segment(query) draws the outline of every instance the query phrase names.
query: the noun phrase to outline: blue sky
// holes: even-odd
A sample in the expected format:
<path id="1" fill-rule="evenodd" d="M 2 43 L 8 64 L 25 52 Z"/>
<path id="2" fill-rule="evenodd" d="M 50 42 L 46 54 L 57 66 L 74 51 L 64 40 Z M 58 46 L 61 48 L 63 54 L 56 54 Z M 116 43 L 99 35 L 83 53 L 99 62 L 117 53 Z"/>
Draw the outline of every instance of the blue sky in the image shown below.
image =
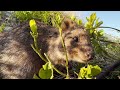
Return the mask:
<path id="1" fill-rule="evenodd" d="M 85 21 L 86 18 L 84 17 L 91 16 L 89 15 L 93 12 L 96 12 L 97 16 L 98 17 L 99 17 L 102 22 L 103 20 L 103 25 L 101 26 L 106 26 L 113 27 L 119 29 L 120 29 L 120 11 L 76 11 L 76 13 L 75 13 L 78 17 L 82 18 L 85 23 L 86 19 Z M 103 29 L 106 31 L 104 32 L 110 34 L 114 36 L 119 36 L 120 38 L 120 32 L 116 32 L 115 30 L 111 29 Z"/>

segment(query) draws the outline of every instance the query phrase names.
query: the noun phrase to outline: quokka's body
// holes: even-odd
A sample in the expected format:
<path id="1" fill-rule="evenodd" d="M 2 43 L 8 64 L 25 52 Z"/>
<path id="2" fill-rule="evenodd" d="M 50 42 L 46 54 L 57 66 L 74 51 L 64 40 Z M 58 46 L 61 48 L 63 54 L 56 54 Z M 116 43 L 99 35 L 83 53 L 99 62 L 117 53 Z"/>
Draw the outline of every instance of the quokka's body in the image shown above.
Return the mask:
<path id="1" fill-rule="evenodd" d="M 39 69 L 41 68 L 44 63 L 36 53 L 35 53 L 30 44 L 33 44 L 33 39 L 30 34 L 30 31 L 29 22 L 24 22 L 26 23 L 22 24 L 10 31 L 0 33 L 0 78 L 5 79 L 29 79 L 33 78 L 34 73 L 38 73 Z M 61 27 L 63 30 L 63 37 L 65 44 L 69 61 L 74 61 L 82 63 L 86 62 L 91 59 L 93 55 L 93 51 L 88 33 L 87 32 L 84 28 L 76 24 L 76 23 L 69 19 L 64 19 L 61 25 Z M 46 53 L 49 57 L 52 63 L 56 65 L 58 64 L 65 65 L 65 62 L 66 58 L 64 52 L 64 50 L 62 46 L 60 34 L 58 29 L 48 25 L 44 24 L 41 22 L 36 20 L 37 25 L 38 29 L 38 35 L 39 33 L 38 40 L 38 46 L 40 50 L 41 48 L 41 54 Z"/>

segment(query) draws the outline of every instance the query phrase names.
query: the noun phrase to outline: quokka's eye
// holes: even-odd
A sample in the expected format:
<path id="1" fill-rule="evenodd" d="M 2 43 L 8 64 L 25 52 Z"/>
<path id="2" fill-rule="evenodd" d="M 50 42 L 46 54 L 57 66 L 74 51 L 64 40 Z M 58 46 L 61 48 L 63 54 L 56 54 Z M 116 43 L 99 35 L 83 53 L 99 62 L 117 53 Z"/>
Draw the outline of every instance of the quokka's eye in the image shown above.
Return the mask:
<path id="1" fill-rule="evenodd" d="M 76 42 L 78 42 L 78 37 L 74 37 L 73 40 Z"/>

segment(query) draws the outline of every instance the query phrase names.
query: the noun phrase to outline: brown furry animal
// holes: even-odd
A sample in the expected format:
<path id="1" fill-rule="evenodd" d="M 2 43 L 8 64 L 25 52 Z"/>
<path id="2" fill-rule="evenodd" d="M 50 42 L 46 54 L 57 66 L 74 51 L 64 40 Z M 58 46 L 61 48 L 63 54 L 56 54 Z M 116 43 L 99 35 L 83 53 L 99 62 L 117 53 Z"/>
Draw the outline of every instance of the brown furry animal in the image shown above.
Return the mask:
<path id="1" fill-rule="evenodd" d="M 30 34 L 29 22 L 28 21 L 14 29 L 8 32 L 0 33 L 0 78 L 5 79 L 28 79 L 33 78 L 34 73 L 38 73 L 39 70 L 44 63 L 40 58 L 34 51 L 31 47 L 31 46 L 29 45 L 33 43 L 33 39 Z M 62 22 L 61 27 L 63 30 L 63 36 L 65 43 L 68 55 L 69 61 L 74 61 L 82 63 L 84 63 L 92 59 L 93 55 L 93 50 L 92 45 L 91 45 L 89 36 L 86 30 L 82 27 L 77 25 L 76 23 L 69 19 L 66 19 Z M 65 56 L 63 48 L 61 43 L 61 39 L 59 34 L 59 30 L 51 26 L 45 24 L 39 21 L 35 21 L 37 22 L 39 36 L 38 39 L 38 45 L 41 50 L 42 54 L 45 53 L 50 57 L 52 63 L 56 65 L 56 64 L 60 64 L 64 65 L 65 63 Z"/>

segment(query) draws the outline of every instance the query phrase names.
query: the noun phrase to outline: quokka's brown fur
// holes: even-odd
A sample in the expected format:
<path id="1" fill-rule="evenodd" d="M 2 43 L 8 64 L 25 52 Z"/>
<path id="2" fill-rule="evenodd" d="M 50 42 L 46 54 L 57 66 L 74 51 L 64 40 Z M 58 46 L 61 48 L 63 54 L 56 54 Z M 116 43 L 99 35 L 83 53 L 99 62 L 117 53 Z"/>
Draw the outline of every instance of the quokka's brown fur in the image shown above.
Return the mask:
<path id="1" fill-rule="evenodd" d="M 29 23 L 28 21 L 23 24 L 22 24 L 10 31 L 0 33 L 0 78 L 5 79 L 28 79 L 33 78 L 34 73 L 38 73 L 39 69 L 41 68 L 44 63 L 40 58 L 34 51 L 31 47 L 31 46 L 29 45 L 33 43 L 33 39 L 30 34 L 30 30 Z M 91 59 L 93 55 L 93 50 L 91 45 L 89 36 L 87 32 L 84 28 L 76 24 L 76 23 L 69 19 L 64 19 L 61 25 L 61 27 L 63 30 L 63 36 L 67 52 L 69 61 L 74 61 L 82 63 L 84 63 Z M 39 37 L 38 38 L 38 45 L 40 50 L 41 48 L 41 54 L 46 53 L 49 57 L 50 58 L 52 63 L 56 65 L 58 64 L 65 65 L 66 56 L 65 58 L 65 56 L 63 46 L 62 48 L 61 38 L 59 34 L 59 30 L 58 29 L 51 26 L 45 24 L 37 20 L 36 21 L 38 28 Z"/>

